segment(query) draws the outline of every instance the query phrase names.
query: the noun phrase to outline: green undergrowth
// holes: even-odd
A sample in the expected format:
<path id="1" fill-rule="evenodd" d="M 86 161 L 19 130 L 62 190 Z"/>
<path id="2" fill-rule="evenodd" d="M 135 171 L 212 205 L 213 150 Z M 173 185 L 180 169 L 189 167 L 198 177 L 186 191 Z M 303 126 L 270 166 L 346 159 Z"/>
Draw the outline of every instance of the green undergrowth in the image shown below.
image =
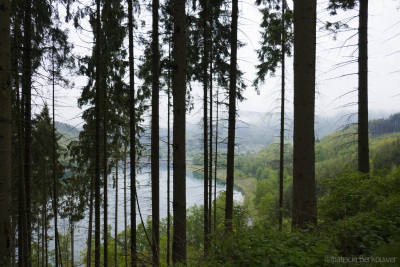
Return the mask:
<path id="1" fill-rule="evenodd" d="M 290 229 L 290 217 L 285 218 L 282 233 L 277 229 L 276 220 L 260 219 L 252 226 L 244 224 L 235 228 L 233 235 L 228 235 L 221 230 L 215 236 L 215 245 L 207 256 L 202 258 L 198 254 L 195 266 L 338 266 L 349 266 L 343 261 L 350 260 L 359 260 L 363 266 L 400 266 L 400 167 L 368 175 L 357 173 L 344 174 L 324 181 L 324 194 L 318 201 L 319 225 L 306 230 Z M 382 263 L 383 259 L 390 259 L 390 263 Z"/>

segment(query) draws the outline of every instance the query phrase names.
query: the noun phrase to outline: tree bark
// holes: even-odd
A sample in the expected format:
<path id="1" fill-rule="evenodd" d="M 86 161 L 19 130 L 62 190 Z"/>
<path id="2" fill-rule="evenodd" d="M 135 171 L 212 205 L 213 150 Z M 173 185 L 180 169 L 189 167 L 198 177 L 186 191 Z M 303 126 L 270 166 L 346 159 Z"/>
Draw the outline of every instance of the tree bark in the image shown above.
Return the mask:
<path id="1" fill-rule="evenodd" d="M 0 171 L 0 230 L 0 266 L 7 266 L 11 264 L 11 233 L 12 235 L 11 226 L 11 155 L 12 151 L 11 142 L 11 97 L 12 93 L 11 86 L 11 50 L 10 27 L 10 0 L 0 0 L 0 32 L 1 36 L 0 45 Z"/>
<path id="2" fill-rule="evenodd" d="M 95 178 L 93 174 L 93 170 L 92 168 L 90 173 L 91 177 L 90 186 L 89 207 L 89 215 L 88 230 L 87 247 L 88 245 L 87 254 L 87 266 L 93 266 L 91 265 L 92 259 L 92 243 L 93 223 L 93 214 L 94 198 L 94 194 Z"/>
<path id="3" fill-rule="evenodd" d="M 358 148 L 358 171 L 362 173 L 369 173 L 370 169 L 369 156 L 369 144 L 368 121 L 368 0 L 359 0 L 359 50 L 358 66 L 359 70 L 358 77 Z"/>
<path id="4" fill-rule="evenodd" d="M 101 205 L 100 188 L 100 146 L 100 93 L 101 95 L 100 86 L 100 70 L 101 66 L 100 61 L 100 35 L 101 25 L 100 0 L 96 0 L 96 23 L 95 42 L 96 46 L 95 55 L 96 75 L 95 82 L 95 146 L 95 179 L 94 183 L 95 191 L 95 236 L 95 267 L 100 267 L 100 257 L 101 243 L 100 237 L 101 233 L 100 210 Z"/>
<path id="5" fill-rule="evenodd" d="M 58 248 L 56 244 L 58 244 L 58 199 L 57 189 L 56 162 L 56 139 L 55 116 L 55 69 L 54 54 L 55 50 L 54 43 L 54 36 L 53 36 L 52 59 L 52 116 L 52 128 L 52 167 L 53 189 L 53 197 L 54 205 L 53 203 L 54 217 L 54 229 L 55 251 L 55 266 L 58 267 Z"/>
<path id="6" fill-rule="evenodd" d="M 316 44 L 316 0 L 308 1 L 294 1 L 294 138 L 293 179 L 293 199 L 292 224 L 294 227 L 307 228 L 309 224 L 317 225 L 317 212 L 315 186 L 315 153 L 314 130 L 315 88 L 315 66 Z"/>
<path id="7" fill-rule="evenodd" d="M 124 158 L 123 162 L 124 166 L 123 168 L 124 184 L 124 252 L 125 266 L 127 267 L 128 265 L 128 254 L 127 235 L 127 184 L 126 180 L 127 176 L 126 169 L 127 171 L 127 144 L 124 144 Z"/>
<path id="8" fill-rule="evenodd" d="M 281 109 L 280 113 L 281 117 L 280 124 L 280 155 L 279 178 L 279 218 L 278 222 L 280 231 L 282 230 L 283 218 L 283 196 L 284 164 L 284 131 L 285 133 L 284 126 L 285 126 L 284 122 L 285 114 L 284 115 L 285 109 L 285 52 L 286 54 L 285 47 L 285 25 L 284 20 L 286 0 L 282 0 L 282 13 L 281 22 L 282 26 L 281 41 L 281 65 L 282 63 L 281 72 Z"/>
<path id="9" fill-rule="evenodd" d="M 118 254 L 117 256 L 118 249 L 117 251 L 118 243 L 118 199 L 119 201 L 118 194 L 118 178 L 119 171 L 118 173 L 119 163 L 119 153 L 117 152 L 116 160 L 116 164 L 115 184 L 115 212 L 114 231 L 114 266 L 117 267 L 118 265 Z M 117 149 L 119 149 L 118 144 L 119 146 L 119 141 L 117 141 Z"/>
<path id="10" fill-rule="evenodd" d="M 204 182 L 203 205 L 204 209 L 203 224 L 204 253 L 207 254 L 210 246 L 209 238 L 210 234 L 209 223 L 210 219 L 209 216 L 208 190 L 209 180 L 209 176 L 208 168 L 209 170 L 208 134 L 208 69 L 209 53 L 208 40 L 207 11 L 207 1 L 203 1 L 203 8 L 201 14 L 203 18 L 203 44 L 204 48 L 203 53 L 203 176 Z"/>
<path id="11" fill-rule="evenodd" d="M 104 211 L 103 220 L 103 231 L 104 231 L 103 235 L 104 243 L 103 247 L 104 251 L 104 267 L 108 267 L 108 240 L 109 236 L 108 231 L 108 161 L 107 142 L 108 144 L 107 137 L 107 107 L 108 109 L 107 102 L 107 83 L 106 85 L 107 77 L 107 70 L 105 66 L 101 66 L 102 70 L 103 77 L 101 78 L 103 82 L 101 88 L 103 92 L 102 110 L 103 116 L 103 190 L 103 206 Z"/>
<path id="12" fill-rule="evenodd" d="M 26 202 L 24 166 L 24 158 L 23 121 L 24 106 L 23 101 L 21 101 L 19 89 L 20 87 L 20 83 L 18 70 L 17 70 L 15 76 L 16 99 L 17 113 L 18 142 L 18 186 L 18 266 L 27 266 L 28 258 L 28 249 L 27 236 L 28 232 L 27 228 L 26 211 Z M 16 24 L 14 34 L 14 44 L 17 50 L 19 46 L 19 24 Z M 14 63 L 16 70 L 18 65 L 18 57 L 16 57 L 16 61 Z M 15 53 L 19 56 L 19 50 Z"/>
<path id="13" fill-rule="evenodd" d="M 131 241 L 130 244 L 131 254 L 131 267 L 137 267 L 136 234 L 136 169 L 136 129 L 135 125 L 136 121 L 135 101 L 134 76 L 134 70 L 133 27 L 133 0 L 128 0 L 128 15 L 129 47 L 129 74 L 130 78 L 129 89 L 129 125 L 130 163 L 130 175 L 131 187 L 130 191 L 131 199 L 131 233 L 130 237 Z"/>
<path id="14" fill-rule="evenodd" d="M 175 0 L 173 8 L 174 35 L 173 38 L 173 63 L 172 80 L 173 102 L 173 116 L 174 120 L 173 129 L 173 195 L 173 238 L 172 255 L 174 264 L 181 263 L 186 265 L 186 161 L 186 123 L 186 58 L 187 54 L 186 37 L 186 25 L 185 0 Z"/>
<path id="15" fill-rule="evenodd" d="M 233 197 L 234 175 L 234 165 L 235 143 L 236 114 L 236 96 L 237 90 L 236 86 L 237 74 L 237 37 L 238 15 L 238 0 L 233 0 L 232 5 L 231 40 L 230 76 L 229 99 L 228 122 L 228 136 L 227 159 L 226 197 L 225 214 L 225 228 L 227 232 L 232 232 L 233 230 L 232 222 L 233 218 Z"/>
<path id="16" fill-rule="evenodd" d="M 171 146 L 171 142 L 170 137 L 171 133 L 170 129 L 171 107 L 171 67 L 169 64 L 168 71 L 168 82 L 167 95 L 168 101 L 167 99 L 168 104 L 167 125 L 167 251 L 166 255 L 167 259 L 167 266 L 170 266 L 170 250 L 171 250 L 170 246 L 171 242 L 170 231 L 171 226 L 170 205 L 171 198 L 170 193 L 170 177 L 171 179 L 170 170 L 170 164 Z M 168 46 L 169 44 L 168 58 L 169 56 L 169 62 L 171 62 L 171 38 L 170 36 Z"/>
<path id="17" fill-rule="evenodd" d="M 25 196 L 26 205 L 25 209 L 27 225 L 27 232 L 26 237 L 27 241 L 27 253 L 26 257 L 28 266 L 30 265 L 31 241 L 31 233 L 32 235 L 31 226 L 31 148 L 32 138 L 31 134 L 32 130 L 31 113 L 31 95 L 32 73 L 31 38 L 32 25 L 31 18 L 31 7 L 32 3 L 31 0 L 27 0 L 25 3 L 24 28 L 24 42 L 23 65 L 23 69 L 22 88 L 24 96 L 23 98 L 25 102 L 24 105 L 24 162 L 25 190 L 26 198 Z"/>
<path id="18" fill-rule="evenodd" d="M 158 25 L 159 15 L 158 11 L 159 7 L 159 0 L 153 0 L 152 13 L 152 42 L 151 46 L 152 52 L 152 112 L 151 135 L 151 179 L 152 201 L 152 242 L 151 246 L 152 252 L 152 262 L 153 266 L 159 266 L 159 251 L 160 247 L 159 242 L 159 223 L 160 219 L 159 210 L 160 210 L 159 203 L 160 199 L 159 198 L 159 63 L 160 59 L 159 50 L 159 36 Z"/>

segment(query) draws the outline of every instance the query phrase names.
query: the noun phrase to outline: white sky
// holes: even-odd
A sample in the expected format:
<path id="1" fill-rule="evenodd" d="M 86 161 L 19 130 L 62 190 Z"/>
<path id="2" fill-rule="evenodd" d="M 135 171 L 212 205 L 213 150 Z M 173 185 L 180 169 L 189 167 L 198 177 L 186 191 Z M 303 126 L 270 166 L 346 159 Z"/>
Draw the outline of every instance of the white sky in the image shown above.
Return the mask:
<path id="1" fill-rule="evenodd" d="M 399 104 L 400 100 L 400 10 L 396 9 L 400 3 L 392 0 L 371 0 L 369 6 L 369 104 L 370 110 L 381 110 L 393 112 L 400 112 Z M 357 63 L 333 71 L 335 65 L 343 61 L 348 61 L 354 50 L 353 56 L 357 56 L 357 52 L 354 47 L 338 49 L 349 36 L 356 33 L 339 33 L 335 42 L 331 36 L 320 37 L 328 33 L 319 31 L 317 35 L 317 82 L 316 113 L 323 116 L 345 111 L 343 106 L 357 101 L 357 92 L 346 94 L 351 91 L 357 89 L 357 75 L 340 78 L 334 78 L 345 74 L 357 72 Z M 242 25 L 249 24 L 245 31 L 246 37 L 243 33 L 238 36 L 249 45 L 248 47 L 239 52 L 241 57 L 248 57 L 252 63 L 246 63 L 244 69 L 248 75 L 249 79 L 253 80 L 257 58 L 253 51 L 259 48 L 258 40 L 259 34 L 258 22 L 262 18 L 252 5 L 242 3 L 241 6 L 246 14 L 242 14 L 240 21 Z M 279 106 L 280 90 L 280 69 L 275 78 L 268 79 L 264 85 L 259 96 L 249 87 L 245 94 L 247 100 L 239 105 L 240 110 L 267 112 L 276 112 Z M 326 2 L 319 1 L 318 8 L 318 21 L 334 21 L 340 17 L 330 16 L 326 10 Z M 292 99 L 293 87 L 291 78 L 292 66 L 292 60 L 287 58 L 287 98 Z M 343 18 L 357 14 L 357 10 L 338 14 Z M 357 44 L 357 35 L 345 44 Z M 354 29 L 358 27 L 358 21 L 356 17 L 351 25 Z M 317 25 L 317 29 L 323 26 L 321 22 Z M 292 108 L 292 103 L 288 102 L 288 108 Z M 251 43 L 246 36 L 252 37 Z M 245 19 L 250 14 L 251 19 Z M 357 109 L 353 105 L 352 110 Z"/>
<path id="2" fill-rule="evenodd" d="M 389 0 L 371 0 L 369 4 L 369 100 L 370 110 L 377 110 L 389 112 L 400 112 L 399 101 L 400 103 L 400 18 L 399 1 Z M 357 75 L 335 78 L 345 74 L 357 72 L 357 62 L 342 68 L 333 70 L 338 63 L 349 60 L 351 55 L 357 56 L 357 52 L 354 47 L 338 49 L 348 37 L 357 32 L 339 33 L 337 40 L 333 41 L 331 36 L 326 36 L 327 31 L 318 31 L 317 48 L 317 83 L 316 110 L 317 115 L 324 116 L 356 109 L 356 106 L 345 108 L 344 106 L 357 101 L 357 92 L 348 93 L 357 89 Z M 260 29 L 261 15 L 252 1 L 242 0 L 239 4 L 239 39 L 247 45 L 238 51 L 238 64 L 245 73 L 245 79 L 248 87 L 244 95 L 247 99 L 238 105 L 239 110 L 248 111 L 254 111 L 266 113 L 278 112 L 280 95 L 280 70 L 278 69 L 275 77 L 271 78 L 267 77 L 265 84 L 261 86 L 261 92 L 258 96 L 251 84 L 255 77 L 257 58 L 255 50 L 259 48 Z M 80 95 L 80 89 L 85 83 L 85 77 L 71 77 L 75 83 L 75 88 L 63 89 L 59 88 L 56 95 L 57 101 L 56 105 L 57 121 L 65 122 L 78 127 L 82 122 L 80 115 L 82 111 L 77 106 L 77 99 Z M 77 34 L 75 29 L 71 28 L 72 38 L 76 48 L 76 52 L 81 55 L 90 52 L 91 44 L 90 34 L 84 32 Z M 332 21 L 356 15 L 357 11 L 342 12 L 336 17 L 329 16 L 326 10 L 327 1 L 319 1 L 318 8 L 318 22 L 317 29 L 323 27 L 321 21 Z M 292 108 L 292 59 L 287 58 L 286 82 L 287 88 L 287 106 L 289 113 Z M 203 113 L 198 111 L 203 106 L 199 103 L 195 105 L 195 110 L 188 116 L 188 120 L 195 120 Z M 199 89 L 194 92 L 194 98 L 200 100 L 203 92 Z M 346 44 L 357 44 L 357 34 L 353 39 L 349 40 Z M 357 28 L 359 19 L 355 18 L 350 26 Z M 147 31 L 150 24 L 145 29 L 140 31 Z M 161 103 L 161 111 L 165 104 Z"/>

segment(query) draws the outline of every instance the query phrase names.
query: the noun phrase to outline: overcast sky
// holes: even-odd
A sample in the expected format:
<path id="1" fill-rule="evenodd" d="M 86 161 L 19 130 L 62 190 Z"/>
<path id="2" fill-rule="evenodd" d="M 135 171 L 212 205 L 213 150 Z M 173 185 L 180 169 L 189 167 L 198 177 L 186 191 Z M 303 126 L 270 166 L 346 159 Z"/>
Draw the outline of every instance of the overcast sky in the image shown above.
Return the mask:
<path id="1" fill-rule="evenodd" d="M 370 110 L 375 110 L 391 112 L 400 112 L 400 18 L 399 1 L 391 0 L 370 0 L 369 5 L 369 104 Z M 326 31 L 318 30 L 317 39 L 317 81 L 316 112 L 318 116 L 326 116 L 338 113 L 345 113 L 349 110 L 356 110 L 357 92 L 357 75 L 347 76 L 342 75 L 357 72 L 357 62 L 345 67 L 337 68 L 339 63 L 355 59 L 358 52 L 354 46 L 348 48 L 342 47 L 346 39 L 352 35 L 356 35 L 344 45 L 357 45 L 357 40 L 356 30 L 338 34 L 336 42 Z M 238 105 L 239 110 L 271 113 L 279 111 L 280 87 L 280 72 L 278 68 L 276 77 L 267 78 L 265 84 L 261 86 L 261 92 L 258 96 L 251 84 L 255 77 L 257 58 L 255 50 L 259 49 L 260 27 L 261 15 L 252 1 L 242 0 L 239 4 L 240 13 L 239 20 L 239 39 L 247 45 L 238 51 L 238 64 L 245 73 L 245 79 L 248 87 L 244 95 L 247 99 Z M 75 84 L 75 88 L 57 89 L 56 120 L 68 123 L 74 126 L 81 124 L 80 114 L 83 111 L 77 108 L 77 98 L 80 94 L 80 89 L 85 83 L 85 77 L 71 77 Z M 318 1 L 318 21 L 317 29 L 323 27 L 323 21 L 333 21 L 357 15 L 357 10 L 353 11 L 342 12 L 337 16 L 330 16 L 326 10 L 327 1 Z M 91 44 L 85 43 L 91 41 L 88 33 L 77 33 L 71 27 L 72 39 L 76 47 L 75 51 L 81 55 L 90 52 Z M 286 77 L 287 93 L 287 109 L 290 113 L 292 109 L 293 82 L 292 77 L 292 59 L 288 58 L 287 63 Z M 202 107 L 200 102 L 188 117 L 189 121 L 203 113 L 198 112 Z M 200 88 L 194 92 L 195 99 L 199 99 L 203 96 Z M 349 25 L 354 28 L 358 28 L 358 19 L 354 18 Z M 293 1 L 289 1 L 290 6 Z"/>
<path id="2" fill-rule="evenodd" d="M 369 104 L 370 110 L 382 110 L 396 112 L 400 112 L 400 18 L 399 1 L 387 0 L 374 0 L 369 2 Z M 343 112 L 344 106 L 357 102 L 357 92 L 348 93 L 357 89 L 357 75 L 348 76 L 337 78 L 348 73 L 357 73 L 357 62 L 345 67 L 335 69 L 339 63 L 355 59 L 358 52 L 355 47 L 339 49 L 350 35 L 354 35 L 356 31 L 338 34 L 336 41 L 324 31 L 318 31 L 317 46 L 317 80 L 316 113 L 322 115 L 327 115 L 339 112 Z M 247 100 L 239 105 L 240 110 L 267 112 L 273 111 L 280 104 L 276 101 L 280 96 L 280 78 L 278 74 L 275 79 L 270 77 L 262 88 L 260 96 L 258 96 L 251 87 L 245 93 Z M 262 19 L 253 6 L 242 3 L 245 12 L 240 21 L 246 28 L 246 36 L 242 33 L 239 37 L 249 45 L 244 49 L 251 60 L 251 63 L 246 63 L 244 68 L 250 80 L 254 79 L 254 66 L 257 61 L 255 54 L 250 52 L 259 48 L 258 20 Z M 332 21 L 357 15 L 358 10 L 342 12 L 337 16 L 330 16 L 326 10 L 326 1 L 319 1 L 318 8 L 318 22 L 317 29 L 323 26 L 322 22 Z M 287 98 L 291 101 L 293 92 L 292 69 L 292 61 L 288 58 L 287 69 L 287 79 L 288 93 Z M 357 35 L 345 43 L 347 45 L 357 45 Z M 356 17 L 349 26 L 358 28 L 358 19 Z M 356 105 L 347 109 L 356 109 Z M 289 109 L 293 102 L 288 102 Z M 248 23 L 252 27 L 246 27 Z M 250 42 L 247 37 L 251 38 Z M 244 14 L 251 14 L 250 16 Z"/>

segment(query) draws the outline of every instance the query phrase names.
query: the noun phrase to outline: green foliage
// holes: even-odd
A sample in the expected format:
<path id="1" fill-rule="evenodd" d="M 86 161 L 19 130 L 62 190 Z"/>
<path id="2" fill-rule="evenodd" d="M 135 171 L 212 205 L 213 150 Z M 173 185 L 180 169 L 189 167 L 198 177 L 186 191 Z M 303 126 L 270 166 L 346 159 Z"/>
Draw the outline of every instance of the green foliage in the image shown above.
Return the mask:
<path id="1" fill-rule="evenodd" d="M 354 9 L 356 5 L 356 0 L 331 0 L 329 1 L 328 10 L 332 11 L 331 12 L 331 15 L 336 15 L 338 9 L 348 10 L 349 9 Z"/>
<path id="2" fill-rule="evenodd" d="M 327 266 L 324 258 L 328 255 L 336 255 L 335 250 L 330 240 L 316 232 L 279 232 L 272 228 L 258 227 L 251 228 L 243 227 L 236 231 L 234 235 L 226 235 L 218 239 L 217 243 L 211 255 L 207 259 L 207 263 L 203 266 Z"/>
<path id="3" fill-rule="evenodd" d="M 386 169 L 390 169 L 395 166 L 400 166 L 400 137 L 394 138 L 389 137 L 382 140 L 377 140 L 374 145 L 374 149 L 373 149 L 371 154 L 373 160 L 372 165 L 374 170 Z"/>
<path id="4" fill-rule="evenodd" d="M 400 218 L 399 214 L 400 206 L 400 168 L 396 168 L 391 173 L 375 175 L 355 174 L 343 175 L 325 182 L 327 185 L 327 193 L 320 199 L 319 212 L 323 226 L 329 225 L 333 227 L 330 230 L 336 242 L 341 255 L 369 255 L 375 250 L 391 241 L 393 237 L 398 236 L 400 227 Z"/>
<path id="5" fill-rule="evenodd" d="M 282 19 L 282 7 L 276 4 L 273 8 L 270 3 L 269 7 L 263 8 L 261 11 L 263 18 L 261 25 L 262 30 L 261 35 L 261 48 L 257 52 L 260 63 L 257 67 L 258 70 L 257 77 L 253 83 L 257 90 L 260 83 L 264 83 L 266 74 L 274 75 L 278 65 L 282 60 L 282 51 L 284 48 L 286 56 L 291 56 L 291 50 L 293 43 L 293 34 L 292 30 L 293 18 L 293 13 L 287 6 Z M 282 36 L 284 39 L 284 47 L 282 47 Z"/>
<path id="6" fill-rule="evenodd" d="M 371 134 L 372 137 L 376 137 L 382 135 L 390 133 L 399 132 L 400 130 L 400 113 L 397 113 L 392 115 L 387 119 L 378 119 L 370 121 L 369 126 L 369 130 Z"/>
<path id="7" fill-rule="evenodd" d="M 52 190 L 53 180 L 53 146 L 51 145 L 53 136 L 53 128 L 47 105 L 45 105 L 41 112 L 36 115 L 32 123 L 32 149 L 31 153 L 32 157 L 32 183 L 31 187 L 32 203 L 32 219 L 34 224 L 38 224 L 40 220 L 46 220 L 41 211 L 46 210 L 47 220 L 47 224 L 53 215 L 51 204 L 53 200 Z M 55 177 L 57 182 L 57 186 L 61 189 L 59 192 L 62 192 L 62 183 L 60 181 L 64 174 L 65 168 L 59 161 L 60 156 L 63 152 L 63 150 L 58 143 L 60 136 L 57 132 L 55 138 L 56 155 L 55 156 L 56 169 Z M 57 197 L 60 197 L 60 193 Z"/>

